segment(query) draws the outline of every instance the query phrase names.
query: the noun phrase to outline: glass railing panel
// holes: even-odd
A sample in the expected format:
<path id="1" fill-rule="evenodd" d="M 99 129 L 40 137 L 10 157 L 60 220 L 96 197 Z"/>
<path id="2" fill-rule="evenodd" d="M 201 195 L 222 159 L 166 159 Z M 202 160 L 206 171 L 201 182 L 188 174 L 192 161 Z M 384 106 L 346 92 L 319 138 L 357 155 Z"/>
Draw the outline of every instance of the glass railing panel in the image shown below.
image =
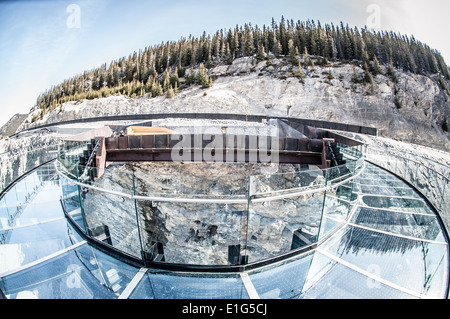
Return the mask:
<path id="1" fill-rule="evenodd" d="M 348 226 L 338 232 L 336 236 L 321 247 L 322 250 L 364 271 L 376 266 L 376 275 L 381 278 L 415 293 L 434 298 L 444 298 L 443 283 L 446 279 L 447 259 L 447 245 L 443 243 L 434 243 L 411 239 L 403 237 L 352 226 Z"/>
<path id="2" fill-rule="evenodd" d="M 445 177 L 438 173 L 432 169 L 423 166 L 419 166 L 418 171 L 418 179 L 415 184 L 419 189 L 419 190 L 431 203 L 435 204 L 438 210 L 440 205 L 441 200 L 444 196 L 444 192 L 443 187 Z"/>
<path id="3" fill-rule="evenodd" d="M 352 202 L 352 183 L 347 183 L 348 185 L 345 184 L 333 189 L 327 190 L 325 196 L 324 200 L 323 213 L 322 220 L 320 230 L 320 238 L 321 238 L 341 225 L 346 221 L 355 203 Z"/>
<path id="4" fill-rule="evenodd" d="M 320 233 L 320 238 L 323 238 L 324 236 L 338 227 L 346 220 L 347 220 L 355 204 L 355 202 L 358 196 L 355 192 L 355 182 L 352 177 L 363 169 L 362 163 L 354 161 L 348 161 L 345 165 L 329 168 L 327 171 L 327 186 L 328 188 L 325 194 Z M 354 154 L 359 156 L 361 154 Z M 347 180 L 351 178 L 353 180 Z"/>
<path id="5" fill-rule="evenodd" d="M 304 283 L 306 279 L 314 252 L 311 252 L 300 256 L 292 260 L 288 260 L 280 264 L 272 265 L 249 272 L 249 276 L 260 298 L 265 299 L 294 299 L 299 297 L 302 292 Z"/>
<path id="6" fill-rule="evenodd" d="M 85 187 L 81 187 L 81 202 L 87 229 L 87 235 L 97 239 L 120 250 L 137 257 L 141 258 L 141 250 L 135 211 L 135 204 L 133 199 Z"/>
<path id="7" fill-rule="evenodd" d="M 313 170 L 303 171 L 295 171 L 291 172 L 262 175 L 255 175 L 250 177 L 250 196 L 263 197 L 286 194 L 317 189 L 325 186 L 325 171 L 318 169 Z"/>
<path id="8" fill-rule="evenodd" d="M 4 174 L 0 174 L 0 190 L 6 189 L 7 187 L 21 176 L 28 172 L 32 170 L 36 167 L 56 157 L 57 151 L 57 145 L 51 145 L 38 150 L 21 150 L 16 154 L 12 154 L 9 156 L 4 156 L 0 157 L 0 165 Z"/>
<path id="9" fill-rule="evenodd" d="M 84 216 L 84 212 L 82 211 L 81 198 L 80 186 L 73 183 L 68 179 L 62 176 L 60 180 L 61 190 L 62 195 L 61 199 L 64 205 L 65 213 L 71 217 L 73 221 L 77 223 L 80 228 L 84 231 L 86 231 L 86 228 Z"/>
<path id="10" fill-rule="evenodd" d="M 339 143 L 336 143 L 339 149 L 340 153 L 341 153 L 347 158 L 352 160 L 356 160 L 362 157 L 362 152 L 359 146 L 355 146 L 351 147 L 347 145 Z"/>
<path id="11" fill-rule="evenodd" d="M 31 193 L 32 188 L 27 185 L 27 182 L 28 178 L 24 177 L 15 185 L 15 189 L 17 200 L 18 205 L 22 206 L 23 205 L 29 201 L 29 196 L 32 192 Z M 28 192 L 28 188 L 30 188 L 30 192 Z"/>
<path id="12" fill-rule="evenodd" d="M 179 202 L 160 202 L 136 200 L 139 219 L 140 231 L 145 258 L 150 261 L 163 261 L 169 263 L 208 265 L 227 265 L 240 264 L 244 254 L 246 232 L 247 204 L 198 203 L 192 202 L 187 203 Z"/>
<path id="13" fill-rule="evenodd" d="M 443 185 L 442 190 L 443 188 L 443 194 L 444 194 L 440 205 L 442 214 L 441 217 L 443 218 L 450 219 L 450 179 L 447 179 L 443 181 Z M 446 225 L 450 225 L 450 222 L 446 224 Z"/>
<path id="14" fill-rule="evenodd" d="M 1 214 L 0 218 L 3 227 L 9 227 L 14 224 L 14 220 L 20 212 L 20 206 L 17 200 L 16 191 L 15 186 L 13 186 L 2 196 L 1 201 Z"/>
<path id="15" fill-rule="evenodd" d="M 211 274 L 193 273 L 155 272 L 146 274 L 130 297 L 130 299 L 224 299 L 248 299 L 249 297 L 244 286 L 239 274 Z"/>
<path id="16" fill-rule="evenodd" d="M 114 192 L 119 194 L 134 195 L 133 177 L 133 173 L 127 170 L 123 164 L 111 164 L 100 176 L 99 171 L 96 167 L 89 167 L 77 165 L 77 181 L 81 183 L 91 185 L 104 190 L 107 192 Z"/>
<path id="17" fill-rule="evenodd" d="M 406 181 L 410 182 L 415 180 L 417 175 L 417 167 L 416 163 L 408 163 L 410 162 L 405 159 L 400 157 L 395 158 L 396 162 L 397 162 L 396 171 L 391 171 L 394 173 L 398 176 L 399 176 L 403 177 Z"/>
<path id="18" fill-rule="evenodd" d="M 63 169 L 67 171 L 68 175 L 75 177 L 76 173 L 76 166 L 80 161 L 80 157 L 84 155 L 84 151 L 90 150 L 89 146 L 92 146 L 91 141 L 65 141 L 59 146 L 58 153 L 58 160 L 61 164 Z"/>
<path id="19" fill-rule="evenodd" d="M 4 196 L 0 198 L 0 229 L 7 227 L 9 227 L 9 209 L 8 204 L 5 197 Z"/>
<path id="20" fill-rule="evenodd" d="M 221 198 L 224 196 L 233 196 L 237 198 L 247 198 L 248 177 L 250 166 L 230 163 L 187 163 L 153 162 L 151 163 L 136 163 L 126 168 L 134 171 L 135 179 L 135 192 L 137 196 L 158 197 L 203 198 Z"/>
<path id="21" fill-rule="evenodd" d="M 6 192 L 0 201 L 0 219 L 2 228 L 11 227 L 30 224 L 62 216 L 61 206 L 59 202 L 59 191 L 58 181 L 54 175 L 46 175 L 45 178 L 48 181 L 41 180 L 43 176 L 38 174 L 42 171 L 37 171 L 17 181 L 15 185 Z"/>
<path id="22" fill-rule="evenodd" d="M 76 252 L 79 259 L 85 266 L 88 271 L 95 277 L 98 282 L 98 285 L 102 285 L 108 288 L 108 290 L 114 293 L 117 298 L 120 295 L 138 272 L 140 268 L 125 263 L 91 246 L 85 246 L 77 248 Z"/>
<path id="23" fill-rule="evenodd" d="M 253 262 L 282 254 L 311 245 L 317 241 L 321 219 L 325 192 L 321 191 L 307 194 L 283 194 L 280 199 L 278 192 L 275 198 L 270 196 L 260 197 L 256 197 L 250 201 L 249 212 L 247 242 L 248 248 L 249 262 Z"/>

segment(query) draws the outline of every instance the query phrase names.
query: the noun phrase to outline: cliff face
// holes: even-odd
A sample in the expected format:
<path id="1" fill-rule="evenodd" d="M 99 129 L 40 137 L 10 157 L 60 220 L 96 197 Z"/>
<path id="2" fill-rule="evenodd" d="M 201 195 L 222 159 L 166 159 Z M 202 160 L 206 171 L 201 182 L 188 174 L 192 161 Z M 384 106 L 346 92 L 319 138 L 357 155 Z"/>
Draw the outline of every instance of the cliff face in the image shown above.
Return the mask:
<path id="1" fill-rule="evenodd" d="M 406 141 L 450 150 L 449 134 L 441 129 L 444 118 L 450 118 L 450 106 L 449 95 L 440 85 L 437 77 L 430 77 L 396 71 L 398 81 L 395 85 L 390 78 L 384 75 L 377 75 L 374 79 L 373 92 L 370 84 L 355 84 L 352 80 L 355 70 L 361 80 L 365 75 L 361 67 L 334 61 L 326 65 L 311 67 L 303 67 L 304 83 L 296 76 L 298 69 L 285 59 L 274 59 L 270 66 L 267 61 L 257 62 L 254 58 L 246 57 L 234 60 L 231 65 L 219 65 L 209 70 L 209 75 L 215 79 L 212 87 L 207 89 L 192 86 L 182 90 L 173 98 L 160 97 L 152 98 L 146 96 L 134 99 L 122 96 L 112 96 L 106 98 L 65 103 L 61 109 L 57 108 L 35 124 L 37 125 L 75 119 L 101 116 L 146 113 L 192 112 L 197 113 L 234 113 L 297 117 L 332 121 L 377 127 L 380 135 Z M 38 110 L 31 113 L 19 130 L 27 127 Z M 394 103 L 396 95 L 399 103 Z M 382 67 L 383 74 L 387 71 Z"/>

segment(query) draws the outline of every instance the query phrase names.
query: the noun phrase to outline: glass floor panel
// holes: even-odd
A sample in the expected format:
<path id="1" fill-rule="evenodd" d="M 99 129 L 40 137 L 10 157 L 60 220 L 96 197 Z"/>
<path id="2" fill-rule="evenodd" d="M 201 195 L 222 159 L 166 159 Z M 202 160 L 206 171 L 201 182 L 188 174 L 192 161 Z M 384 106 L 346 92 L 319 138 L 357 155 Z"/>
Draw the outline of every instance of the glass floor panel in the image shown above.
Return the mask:
<path id="1" fill-rule="evenodd" d="M 106 299 L 117 298 L 139 269 L 120 262 L 84 244 L 77 248 L 68 251 L 58 256 L 18 272 L 0 278 L 0 287 L 8 299 L 32 298 L 47 299 Z"/>
<path id="2" fill-rule="evenodd" d="M 71 246 L 80 241 L 80 237 L 65 219 L 60 219 L 43 223 L 31 226 L 15 228 L 7 230 L 0 230 L 0 261 L 0 274 L 9 271 L 40 259 Z"/>
<path id="3" fill-rule="evenodd" d="M 395 187 L 375 186 L 362 184 L 358 186 L 358 190 L 360 193 L 367 194 L 373 194 L 390 196 L 407 197 L 421 199 L 421 196 L 414 190 L 409 188 Z"/>
<path id="4" fill-rule="evenodd" d="M 322 250 L 360 269 L 367 271 L 374 268 L 379 277 L 414 292 L 434 298 L 444 298 L 445 291 L 443 283 L 446 283 L 446 270 L 448 266 L 447 257 L 447 245 L 425 242 L 418 240 L 414 240 L 371 231 L 353 226 L 347 226 L 335 234 L 331 240 L 321 246 Z"/>
<path id="5" fill-rule="evenodd" d="M 249 297 L 239 274 L 216 274 L 194 273 L 160 272 L 155 272 L 146 274 L 130 297 L 132 299 L 226 299 L 248 299 Z"/>
<path id="6" fill-rule="evenodd" d="M 387 180 L 379 179 L 363 178 L 359 178 L 358 181 L 359 184 L 364 185 L 372 185 L 390 187 L 404 187 L 405 185 L 406 184 L 402 181 L 398 180 Z"/>
<path id="7" fill-rule="evenodd" d="M 382 231 L 425 240 L 436 241 L 446 243 L 445 239 L 440 226 L 435 216 L 431 215 L 410 214 L 401 212 L 387 211 L 379 209 L 375 209 L 366 207 L 358 207 L 351 219 L 350 223 L 355 224 Z"/>
<path id="8" fill-rule="evenodd" d="M 424 201 L 420 199 L 407 198 L 395 197 L 377 196 L 369 195 L 361 195 L 361 203 L 366 206 L 376 208 L 401 211 L 415 213 L 435 215 L 433 212 Z"/>
<path id="9" fill-rule="evenodd" d="M 331 259 L 318 253 L 315 253 L 309 272 L 307 281 L 304 286 L 302 293 L 298 298 L 305 299 L 418 299 L 418 298 L 374 280 L 343 265 L 338 263 Z"/>
<path id="10" fill-rule="evenodd" d="M 285 299 L 298 298 L 302 291 L 304 283 L 308 274 L 309 269 L 314 253 L 309 253 L 294 259 L 249 272 L 249 276 L 260 298 L 267 299 Z"/>

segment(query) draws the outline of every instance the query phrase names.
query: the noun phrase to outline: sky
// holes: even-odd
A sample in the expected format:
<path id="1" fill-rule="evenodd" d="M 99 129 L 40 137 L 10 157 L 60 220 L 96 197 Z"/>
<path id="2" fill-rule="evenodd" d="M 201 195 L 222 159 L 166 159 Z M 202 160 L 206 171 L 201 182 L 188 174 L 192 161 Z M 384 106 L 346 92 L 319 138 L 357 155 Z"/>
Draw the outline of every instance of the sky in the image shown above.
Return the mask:
<path id="1" fill-rule="evenodd" d="M 168 1 L 140 0 L 67 0 L 10 0 L 0 2 L 0 127 L 16 113 L 28 113 L 35 104 L 39 94 L 66 79 L 144 48 L 168 41 L 177 41 L 183 37 L 200 36 L 204 32 L 212 34 L 221 29 L 229 29 L 249 23 L 255 26 L 270 25 L 273 17 L 277 23 L 282 17 L 296 21 L 319 20 L 322 25 L 331 23 L 338 24 L 342 21 L 352 27 L 392 31 L 411 36 L 437 50 L 442 54 L 446 62 L 450 65 L 450 46 L 447 17 L 450 7 L 450 0 L 280 0 L 275 1 L 259 0 L 172 0 Z"/>

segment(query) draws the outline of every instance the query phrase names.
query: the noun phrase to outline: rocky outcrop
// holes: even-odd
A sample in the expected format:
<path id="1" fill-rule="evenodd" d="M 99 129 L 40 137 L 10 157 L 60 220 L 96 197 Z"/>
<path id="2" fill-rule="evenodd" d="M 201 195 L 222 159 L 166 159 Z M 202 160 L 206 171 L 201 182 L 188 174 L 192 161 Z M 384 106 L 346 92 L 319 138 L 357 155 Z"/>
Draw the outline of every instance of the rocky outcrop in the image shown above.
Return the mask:
<path id="1" fill-rule="evenodd" d="M 103 116 L 132 114 L 192 112 L 199 113 L 233 113 L 284 116 L 324 120 L 377 127 L 381 136 L 388 137 L 450 150 L 449 134 L 441 129 L 444 118 L 450 118 L 450 102 L 448 93 L 440 85 L 437 76 L 426 76 L 396 71 L 398 82 L 394 83 L 386 75 L 377 75 L 374 79 L 373 92 L 370 84 L 356 84 L 351 81 L 355 70 L 361 80 L 364 75 L 363 69 L 357 65 L 339 62 L 332 62 L 326 65 L 312 67 L 303 67 L 304 83 L 298 77 L 298 69 L 285 59 L 275 59 L 269 66 L 266 61 L 259 62 L 253 57 L 244 57 L 233 61 L 232 65 L 219 65 L 209 70 L 209 75 L 215 79 L 212 87 L 207 89 L 194 86 L 183 89 L 173 98 L 160 97 L 152 98 L 146 96 L 134 99 L 121 96 L 112 96 L 106 98 L 65 103 L 61 111 L 59 107 L 34 124 L 56 123 L 60 121 Z M 20 129 L 28 127 L 34 114 L 32 111 Z"/>

